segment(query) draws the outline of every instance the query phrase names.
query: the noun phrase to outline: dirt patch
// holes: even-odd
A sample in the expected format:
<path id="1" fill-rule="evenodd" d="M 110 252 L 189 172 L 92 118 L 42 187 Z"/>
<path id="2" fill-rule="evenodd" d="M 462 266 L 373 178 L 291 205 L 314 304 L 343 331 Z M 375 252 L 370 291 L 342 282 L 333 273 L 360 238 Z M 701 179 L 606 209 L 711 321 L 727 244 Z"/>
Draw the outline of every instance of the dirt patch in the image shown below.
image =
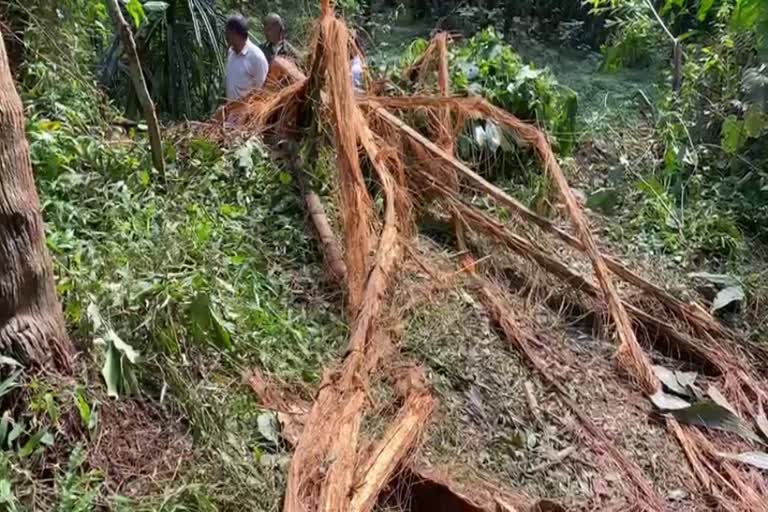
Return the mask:
<path id="1" fill-rule="evenodd" d="M 100 410 L 100 425 L 89 454 L 89 464 L 103 472 L 106 486 L 112 493 L 129 497 L 148 496 L 162 490 L 165 483 L 174 480 L 192 459 L 192 439 L 179 422 L 156 409 L 140 402 L 126 400 L 118 402 L 105 402 Z"/>

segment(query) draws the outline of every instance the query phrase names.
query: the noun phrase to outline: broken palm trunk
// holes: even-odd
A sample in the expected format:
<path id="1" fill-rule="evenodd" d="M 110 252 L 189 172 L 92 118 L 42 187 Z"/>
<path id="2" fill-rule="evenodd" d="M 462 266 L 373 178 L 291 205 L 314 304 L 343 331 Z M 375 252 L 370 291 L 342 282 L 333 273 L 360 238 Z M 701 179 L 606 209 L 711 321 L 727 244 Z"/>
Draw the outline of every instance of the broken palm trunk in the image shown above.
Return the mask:
<path id="1" fill-rule="evenodd" d="M 328 270 L 337 286 L 343 291 L 347 289 L 347 267 L 337 238 L 332 228 L 324 205 L 318 193 L 311 187 L 305 171 L 307 161 L 312 162 L 317 158 L 314 142 L 308 151 L 309 158 L 305 159 L 301 158 L 298 144 L 293 141 L 283 140 L 278 146 L 304 203 L 304 208 L 308 216 L 322 253 Z"/>

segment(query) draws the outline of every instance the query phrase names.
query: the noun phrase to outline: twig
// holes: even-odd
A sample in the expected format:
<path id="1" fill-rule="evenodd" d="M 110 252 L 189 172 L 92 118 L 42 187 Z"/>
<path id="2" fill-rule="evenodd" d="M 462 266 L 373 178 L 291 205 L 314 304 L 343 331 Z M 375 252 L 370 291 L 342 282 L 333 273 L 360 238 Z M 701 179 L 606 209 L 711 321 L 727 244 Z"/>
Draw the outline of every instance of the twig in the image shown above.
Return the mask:
<path id="1" fill-rule="evenodd" d="M 524 389 L 527 401 L 532 414 L 536 420 L 540 427 L 543 427 L 543 422 L 541 416 L 538 402 L 534 394 L 533 385 L 531 381 L 526 381 L 524 384 Z"/>
<path id="2" fill-rule="evenodd" d="M 535 473 L 549 469 L 561 463 L 570 456 L 578 450 L 575 446 L 571 446 L 557 453 L 553 458 L 546 462 L 540 464 L 534 467 L 530 471 L 531 473 Z"/>

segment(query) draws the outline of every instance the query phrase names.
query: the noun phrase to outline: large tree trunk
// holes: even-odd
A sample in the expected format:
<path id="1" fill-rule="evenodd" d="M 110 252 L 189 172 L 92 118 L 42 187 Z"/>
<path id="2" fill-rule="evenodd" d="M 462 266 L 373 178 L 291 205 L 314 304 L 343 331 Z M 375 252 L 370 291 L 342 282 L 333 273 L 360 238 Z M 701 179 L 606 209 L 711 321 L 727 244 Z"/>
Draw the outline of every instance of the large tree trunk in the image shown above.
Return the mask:
<path id="1" fill-rule="evenodd" d="M 39 199 L 35 187 L 28 147 L 25 137 L 22 104 L 11 75 L 5 46 L 0 36 L 0 354 L 11 355 L 33 366 L 51 368 L 67 371 L 71 369 L 74 349 L 66 333 L 62 311 L 56 295 L 52 265 L 47 249 Z"/>

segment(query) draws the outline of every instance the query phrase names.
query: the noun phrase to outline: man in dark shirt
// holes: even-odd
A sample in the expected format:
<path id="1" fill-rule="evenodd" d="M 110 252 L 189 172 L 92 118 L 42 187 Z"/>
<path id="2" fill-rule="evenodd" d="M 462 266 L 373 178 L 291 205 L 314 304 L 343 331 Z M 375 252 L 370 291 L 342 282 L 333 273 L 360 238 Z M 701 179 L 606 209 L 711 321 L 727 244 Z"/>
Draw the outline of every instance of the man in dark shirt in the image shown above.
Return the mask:
<path id="1" fill-rule="evenodd" d="M 285 25 L 282 18 L 278 14 L 270 13 L 264 18 L 263 25 L 263 30 L 265 39 L 265 43 L 260 46 L 270 64 L 275 57 L 288 57 L 295 60 L 298 59 L 298 54 L 294 48 L 285 40 L 286 32 Z"/>

